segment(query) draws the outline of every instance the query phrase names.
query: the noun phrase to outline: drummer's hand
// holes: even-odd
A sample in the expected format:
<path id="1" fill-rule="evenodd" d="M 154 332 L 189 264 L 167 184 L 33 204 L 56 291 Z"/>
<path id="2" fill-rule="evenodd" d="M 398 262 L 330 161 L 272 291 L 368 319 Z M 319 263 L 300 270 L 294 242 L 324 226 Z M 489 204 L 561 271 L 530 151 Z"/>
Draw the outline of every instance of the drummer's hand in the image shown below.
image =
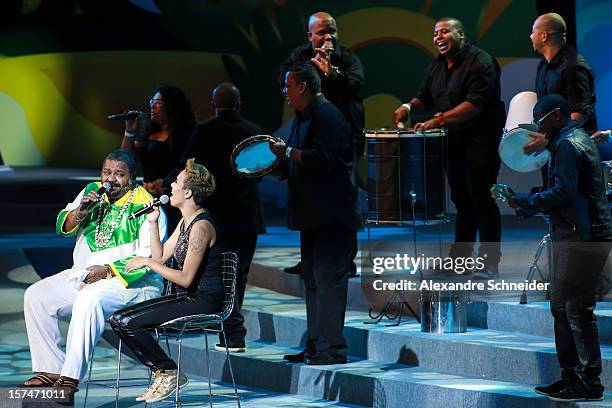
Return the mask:
<path id="1" fill-rule="evenodd" d="M 281 158 L 284 157 L 287 147 L 285 143 L 281 141 L 281 142 L 272 143 L 272 142 L 269 143 L 269 147 L 272 153 L 276 156 Z"/>
<path id="2" fill-rule="evenodd" d="M 414 129 L 416 131 L 424 131 L 436 128 L 439 128 L 438 122 L 434 119 L 433 119 L 415 124 Z"/>
<path id="3" fill-rule="evenodd" d="M 537 132 L 528 131 L 528 136 L 532 138 L 532 141 L 523 146 L 523 152 L 527 155 L 538 155 L 544 150 L 548 143 L 548 141 L 545 134 Z"/>
<path id="4" fill-rule="evenodd" d="M 393 112 L 392 117 L 392 123 L 398 126 L 398 124 L 402 122 L 406 122 L 409 118 L 409 111 L 402 105 L 401 105 Z"/>
<path id="5" fill-rule="evenodd" d="M 595 132 L 591 137 L 595 144 L 599 144 L 604 143 L 610 141 L 612 134 L 611 136 L 612 131 L 611 130 L 601 131 L 602 130 Z"/>

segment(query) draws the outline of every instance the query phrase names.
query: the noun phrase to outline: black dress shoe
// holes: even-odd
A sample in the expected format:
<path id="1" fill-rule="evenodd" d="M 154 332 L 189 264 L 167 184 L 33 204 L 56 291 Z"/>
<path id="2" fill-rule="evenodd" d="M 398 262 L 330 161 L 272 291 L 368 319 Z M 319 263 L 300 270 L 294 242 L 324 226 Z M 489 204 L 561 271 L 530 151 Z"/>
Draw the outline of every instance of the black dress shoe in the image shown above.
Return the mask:
<path id="1" fill-rule="evenodd" d="M 550 400 L 563 402 L 574 401 L 599 401 L 603 400 L 603 392 L 601 389 L 597 390 L 587 387 L 580 382 L 572 385 L 559 392 L 552 393 L 546 397 Z"/>
<path id="2" fill-rule="evenodd" d="M 294 274 L 298 275 L 301 274 L 301 262 L 298 262 L 296 265 L 289 267 L 283 269 L 284 272 L 290 274 Z"/>
<path id="3" fill-rule="evenodd" d="M 317 352 L 317 353 L 304 359 L 305 363 L 309 365 L 326 365 L 339 364 L 343 364 L 347 363 L 346 357 L 339 355 L 326 352 Z"/>
<path id="4" fill-rule="evenodd" d="M 302 362 L 307 358 L 311 356 L 310 352 L 306 350 L 296 354 L 292 354 L 284 355 L 283 359 L 290 362 L 295 362 L 297 363 Z"/>
<path id="5" fill-rule="evenodd" d="M 357 267 L 354 261 L 353 261 L 349 269 L 349 273 L 348 278 L 355 278 L 359 276 L 359 275 L 357 272 Z"/>
<path id="6" fill-rule="evenodd" d="M 578 382 L 578 379 L 572 379 L 562 378 L 562 379 L 552 384 L 544 386 L 538 386 L 534 388 L 535 392 L 539 394 L 548 396 L 552 393 L 557 393 L 574 384 Z"/>

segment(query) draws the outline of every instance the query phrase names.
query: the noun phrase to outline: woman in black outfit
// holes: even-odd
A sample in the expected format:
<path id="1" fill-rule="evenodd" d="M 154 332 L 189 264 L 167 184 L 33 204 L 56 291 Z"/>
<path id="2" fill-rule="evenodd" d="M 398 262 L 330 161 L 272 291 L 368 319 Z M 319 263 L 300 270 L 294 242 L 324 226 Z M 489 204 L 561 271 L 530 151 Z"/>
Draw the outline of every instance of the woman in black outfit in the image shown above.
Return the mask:
<path id="1" fill-rule="evenodd" d="M 110 322 L 113 329 L 127 346 L 134 352 L 141 362 L 153 371 L 155 379 L 149 387 L 136 401 L 158 402 L 175 392 L 177 380 L 180 388 L 188 384 L 188 379 L 183 373 L 177 379 L 177 364 L 169 358 L 149 332 L 150 329 L 176 318 L 195 314 L 220 312 L 223 306 L 224 290 L 222 276 L 222 255 L 217 231 L 214 221 L 203 206 L 204 200 L 215 190 L 215 182 L 211 173 L 203 166 L 189 159 L 186 167 L 172 184 L 171 205 L 179 209 L 182 215 L 179 225 L 162 247 L 157 226 L 159 210 L 154 210 L 146 216 L 151 225 L 150 237 L 152 258 L 135 257 L 127 262 L 126 272 L 146 266 L 174 284 L 177 290 L 175 294 L 153 299 L 122 309 L 111 316 Z M 180 269 L 169 268 L 163 264 L 173 255 Z"/>
<path id="2" fill-rule="evenodd" d="M 196 122 L 191 104 L 183 91 L 177 87 L 171 86 L 159 86 L 154 92 L 149 104 L 147 113 L 132 120 L 127 120 L 121 149 L 132 153 L 142 165 L 145 190 L 150 192 L 153 196 L 158 197 L 170 189 L 170 184 L 174 181 L 173 172 L 180 162 Z M 164 206 L 168 221 L 169 231 L 173 231 L 180 219 L 180 214 L 169 206 Z"/>

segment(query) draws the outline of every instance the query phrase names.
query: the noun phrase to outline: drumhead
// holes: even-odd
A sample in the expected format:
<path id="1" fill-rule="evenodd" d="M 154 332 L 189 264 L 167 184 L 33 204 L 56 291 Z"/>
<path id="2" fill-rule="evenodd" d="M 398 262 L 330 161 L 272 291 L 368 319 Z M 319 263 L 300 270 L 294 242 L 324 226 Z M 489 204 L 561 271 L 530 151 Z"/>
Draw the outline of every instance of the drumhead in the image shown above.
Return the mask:
<path id="1" fill-rule="evenodd" d="M 499 155 L 504 164 L 514 171 L 525 173 L 535 171 L 542 167 L 548 162 L 550 155 L 549 150 L 543 150 L 539 155 L 526 155 L 523 151 L 523 146 L 533 140 L 528 135 L 528 131 L 521 128 L 516 128 L 504 134 L 498 149 Z"/>
<path id="2" fill-rule="evenodd" d="M 278 163 L 280 159 L 273 154 L 269 147 L 269 143 L 276 143 L 281 140 L 268 135 L 255 135 L 244 140 L 235 147 L 230 158 L 232 168 L 237 175 L 241 177 L 261 177 L 271 172 Z"/>
<path id="3" fill-rule="evenodd" d="M 441 137 L 445 136 L 445 131 L 442 129 L 434 129 L 423 131 L 419 131 L 399 129 L 365 129 L 364 132 L 366 138 L 408 138 Z"/>

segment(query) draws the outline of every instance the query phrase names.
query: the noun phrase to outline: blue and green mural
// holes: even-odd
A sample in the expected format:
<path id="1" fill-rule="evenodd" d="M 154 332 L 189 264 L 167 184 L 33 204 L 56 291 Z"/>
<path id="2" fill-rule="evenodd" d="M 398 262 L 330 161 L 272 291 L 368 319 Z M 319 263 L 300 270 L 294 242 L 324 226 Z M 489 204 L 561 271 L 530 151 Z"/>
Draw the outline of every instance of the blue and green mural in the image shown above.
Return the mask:
<path id="1" fill-rule="evenodd" d="M 498 58 L 507 77 L 530 78 L 535 74 L 521 62 L 535 57 L 528 37 L 536 12 L 535 2 L 512 0 L 410 0 L 349 1 L 265 0 L 139 0 L 127 1 L 65 0 L 8 0 L 0 5 L 0 152 L 8 165 L 39 165 L 97 168 L 101 158 L 110 150 L 119 147 L 122 124 L 103 121 L 106 115 L 132 108 L 143 108 L 155 85 L 166 83 L 178 85 L 188 93 L 201 120 L 209 116 L 209 92 L 220 81 L 233 81 L 242 90 L 244 115 L 272 133 L 293 114 L 284 105 L 278 83 L 278 67 L 294 47 L 306 41 L 306 19 L 313 11 L 326 10 L 336 16 L 339 29 L 339 41 L 356 52 L 364 65 L 366 80 L 362 93 L 366 110 L 366 127 L 381 127 L 390 123 L 391 110 L 414 94 L 428 65 L 436 53 L 431 40 L 433 23 L 442 16 L 454 16 L 464 21 L 469 40 Z M 508 90 L 509 94 L 530 88 L 527 82 Z"/>

